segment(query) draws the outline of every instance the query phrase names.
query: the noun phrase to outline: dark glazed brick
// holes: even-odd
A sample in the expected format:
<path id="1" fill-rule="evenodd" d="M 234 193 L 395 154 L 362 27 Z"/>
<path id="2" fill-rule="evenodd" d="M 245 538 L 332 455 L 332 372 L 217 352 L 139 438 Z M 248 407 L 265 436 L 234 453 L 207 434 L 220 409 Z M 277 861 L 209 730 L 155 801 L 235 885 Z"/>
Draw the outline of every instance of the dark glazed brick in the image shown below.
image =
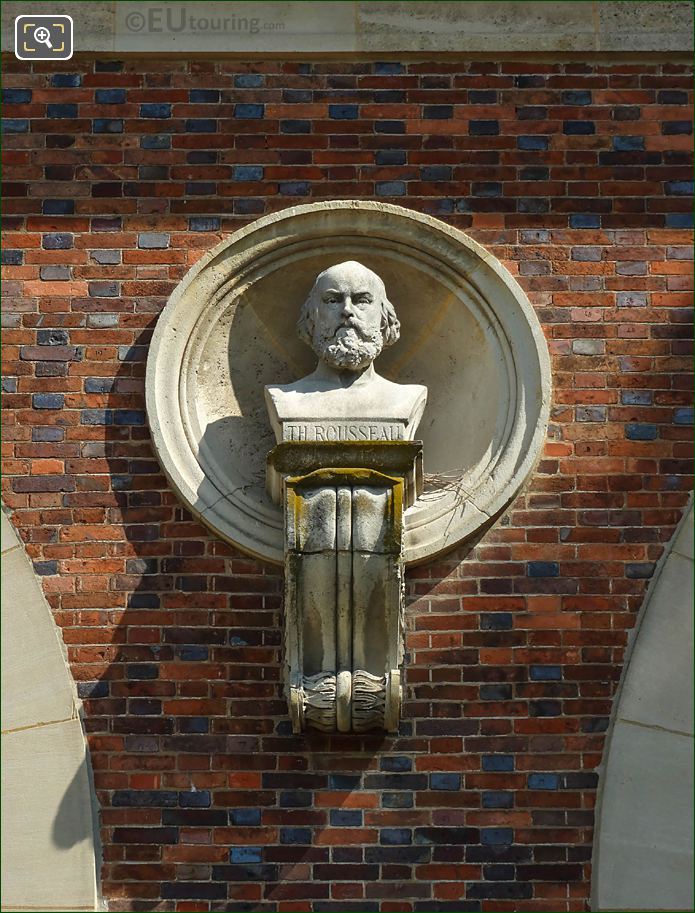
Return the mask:
<path id="1" fill-rule="evenodd" d="M 113 843 L 138 844 L 157 844 L 168 845 L 178 843 L 179 835 L 178 827 L 115 827 L 113 834 Z"/>
<path id="2" fill-rule="evenodd" d="M 119 119 L 113 119 L 97 118 L 93 120 L 92 132 L 96 134 L 118 134 L 123 133 L 123 120 Z"/>
<path id="3" fill-rule="evenodd" d="M 385 166 L 394 165 L 405 165 L 407 156 L 405 151 L 391 150 L 383 150 L 375 152 L 375 164 Z"/>
<path id="4" fill-rule="evenodd" d="M 496 791 L 490 791 L 482 793 L 482 808 L 513 808 L 514 802 L 514 796 L 512 792 Z"/>
<path id="5" fill-rule="evenodd" d="M 97 89 L 95 92 L 95 102 L 98 104 L 123 104 L 126 100 L 126 89 Z"/>
<path id="6" fill-rule="evenodd" d="M 569 120 L 563 122 L 563 133 L 567 135 L 592 135 L 596 133 L 596 124 L 592 121 L 573 121 Z"/>
<path id="7" fill-rule="evenodd" d="M 483 771 L 494 772 L 510 772 L 514 770 L 514 760 L 513 755 L 497 754 L 485 755 L 482 758 L 482 767 Z"/>
<path id="8" fill-rule="evenodd" d="M 113 794 L 111 804 L 115 807 L 172 807 L 176 806 L 178 797 L 176 792 L 171 791 L 153 790 L 116 790 Z"/>
<path id="9" fill-rule="evenodd" d="M 312 832 L 311 828 L 292 827 L 281 828 L 279 835 L 281 845 L 303 845 L 312 843 Z"/>
<path id="10" fill-rule="evenodd" d="M 60 394 L 42 393 L 32 394 L 32 408 L 42 410 L 58 410 L 63 408 L 64 404 L 64 396 Z"/>
<path id="11" fill-rule="evenodd" d="M 162 824 L 186 827 L 222 827 L 226 825 L 228 817 L 226 811 L 219 809 L 173 808 L 163 808 L 162 813 Z"/>
<path id="12" fill-rule="evenodd" d="M 78 115 L 78 106 L 75 104 L 47 104 L 46 117 L 54 119 L 75 119 Z"/>
<path id="13" fill-rule="evenodd" d="M 416 901 L 413 908 L 418 913 L 479 913 L 481 906 L 479 902 L 473 901 Z"/>
<path id="14" fill-rule="evenodd" d="M 307 120 L 296 120 L 289 119 L 280 121 L 280 132 L 288 134 L 309 134 L 311 131 L 311 121 Z"/>
<path id="15" fill-rule="evenodd" d="M 162 899 L 181 900 L 218 900 L 226 898 L 227 894 L 226 886 L 223 884 L 217 884 L 210 882 L 175 882 L 171 883 L 162 883 L 160 891 Z"/>
<path id="16" fill-rule="evenodd" d="M 179 805 L 183 808 L 208 808 L 211 803 L 211 793 L 207 790 L 199 790 L 197 791 L 185 791 L 179 792 Z"/>
<path id="17" fill-rule="evenodd" d="M 291 808 L 307 808 L 312 806 L 312 797 L 311 793 L 298 790 L 280 792 L 279 803 L 280 807 Z"/>
<path id="18" fill-rule="evenodd" d="M 232 179 L 236 181 L 263 181 L 264 169 L 262 165 L 240 165 L 234 167 L 232 173 Z"/>
<path id="19" fill-rule="evenodd" d="M 513 837 L 513 829 L 509 828 L 481 828 L 480 835 L 480 841 L 482 845 L 490 846 L 491 845 L 508 845 L 512 843 Z"/>
<path id="20" fill-rule="evenodd" d="M 189 102 L 193 104 L 204 103 L 219 103 L 220 97 L 220 91 L 215 89 L 191 89 L 189 92 Z"/>
<path id="21" fill-rule="evenodd" d="M 592 102 L 592 93 L 588 90 L 571 90 L 562 92 L 562 105 L 590 105 Z"/>
<path id="22" fill-rule="evenodd" d="M 548 149 L 549 145 L 549 137 L 537 135 L 525 135 L 517 137 L 517 146 L 520 150 L 531 151 L 543 151 Z"/>
<path id="23" fill-rule="evenodd" d="M 362 825 L 363 819 L 362 810 L 340 809 L 332 809 L 330 812 L 330 822 L 332 826 L 339 827 L 357 827 Z"/>
<path id="24" fill-rule="evenodd" d="M 655 569 L 655 564 L 651 562 L 632 562 L 625 565 L 625 574 L 628 579 L 648 579 L 652 577 Z"/>
<path id="25" fill-rule="evenodd" d="M 250 74 L 237 74 L 234 78 L 234 85 L 238 88 L 258 88 L 264 85 L 265 80 L 265 76 L 261 74 Z"/>
<path id="26" fill-rule="evenodd" d="M 375 62 L 373 66 L 374 75 L 397 75 L 405 73 L 406 68 L 404 64 L 397 62 L 391 62 L 388 61 L 384 62 Z"/>
<path id="27" fill-rule="evenodd" d="M 405 790 L 407 789 L 418 790 L 426 789 L 428 785 L 428 779 L 426 774 L 381 774 L 367 773 L 364 777 L 364 788 L 368 790 L 380 789 L 395 790 Z"/>
<path id="28" fill-rule="evenodd" d="M 689 229 L 693 227 L 693 217 L 691 213 L 687 212 L 683 213 L 666 213 L 665 220 L 665 226 L 668 228 L 683 229 Z"/>
<path id="29" fill-rule="evenodd" d="M 426 119 L 449 119 L 453 117 L 453 105 L 439 104 L 437 105 L 427 105 L 423 106 L 423 117 Z"/>
<path id="30" fill-rule="evenodd" d="M 480 842 L 480 832 L 477 828 L 467 827 L 415 827 L 414 832 L 414 844 L 435 845 L 461 845 L 476 844 Z"/>
<path id="31" fill-rule="evenodd" d="M 448 791 L 460 789 L 461 783 L 461 775 L 454 773 L 432 773 L 429 777 L 429 781 L 430 789 L 435 790 L 446 790 Z"/>
<path id="32" fill-rule="evenodd" d="M 32 96 L 32 89 L 16 88 L 2 88 L 2 100 L 3 104 L 27 104 L 31 102 Z"/>
<path id="33" fill-rule="evenodd" d="M 429 845 L 422 846 L 405 846 L 381 847 L 367 846 L 365 849 L 365 862 L 387 864 L 391 863 L 408 864 L 421 864 L 429 861 L 431 850 Z"/>
<path id="34" fill-rule="evenodd" d="M 513 619 L 512 614 L 500 612 L 481 615 L 481 630 L 491 630 L 496 631 L 511 630 L 513 626 Z"/>
<path id="35" fill-rule="evenodd" d="M 185 122 L 185 131 L 191 133 L 215 133 L 217 129 L 217 121 L 213 119 L 187 119 Z"/>
<path id="36" fill-rule="evenodd" d="M 623 151 L 627 152 L 632 151 L 639 151 L 644 150 L 644 145 L 645 141 L 643 136 L 630 136 L 623 135 L 613 137 L 613 149 L 616 151 Z"/>
<path id="37" fill-rule="evenodd" d="M 262 863 L 263 852 L 261 847 L 244 845 L 246 846 L 233 846 L 229 851 L 230 862 L 234 864 Z"/>
<path id="38" fill-rule="evenodd" d="M 527 880 L 544 880 L 556 882 L 564 882 L 581 881 L 583 874 L 583 869 L 581 865 L 520 865 L 517 870 L 517 875 L 520 879 Z"/>
<path id="39" fill-rule="evenodd" d="M 406 192 L 406 184 L 402 181 L 388 181 L 384 182 L 376 182 L 375 188 L 377 196 L 403 196 Z"/>
<path id="40" fill-rule="evenodd" d="M 569 221 L 570 228 L 587 228 L 585 229 L 599 228 L 601 220 L 599 215 L 587 214 L 581 213 L 571 215 Z"/>
<path id="41" fill-rule="evenodd" d="M 561 705 L 560 701 L 544 700 L 529 701 L 529 713 L 531 717 L 555 717 L 561 715 Z"/>
<path id="42" fill-rule="evenodd" d="M 234 117 L 240 119 L 260 119 L 264 117 L 264 104 L 236 104 L 234 107 Z"/>
<path id="43" fill-rule="evenodd" d="M 394 772 L 408 772 L 412 770 L 412 762 L 411 758 L 404 756 L 386 756 L 381 758 L 379 766 L 381 771 Z"/>
<path id="44" fill-rule="evenodd" d="M 639 120 L 641 113 L 641 108 L 634 106 L 620 106 L 614 108 L 612 114 L 613 119 L 617 121 L 628 121 Z"/>
<path id="45" fill-rule="evenodd" d="M 692 196 L 693 192 L 693 181 L 667 181 L 665 184 L 665 192 L 669 195 L 677 195 Z"/>
<path id="46" fill-rule="evenodd" d="M 374 129 L 376 134 L 388 134 L 397 135 L 406 133 L 406 126 L 404 121 L 398 120 L 380 120 L 375 122 Z"/>
<path id="47" fill-rule="evenodd" d="M 503 701 L 512 699 L 512 686 L 508 684 L 489 684 L 480 686 L 480 696 L 481 700 L 490 700 Z"/>
<path id="48" fill-rule="evenodd" d="M 519 181 L 547 181 L 550 174 L 550 169 L 534 166 L 527 168 L 522 168 L 519 174 Z"/>
<path id="49" fill-rule="evenodd" d="M 468 102 L 471 104 L 496 104 L 498 100 L 498 93 L 493 90 L 469 90 L 468 95 Z"/>
<path id="50" fill-rule="evenodd" d="M 52 346 L 65 346 L 69 344 L 69 332 L 64 329 L 52 328 L 54 329 L 40 330 L 37 331 L 37 344 L 43 346 L 43 345 Z"/>
<path id="51" fill-rule="evenodd" d="M 43 215 L 70 215 L 74 213 L 75 208 L 75 204 L 74 200 L 62 199 L 47 199 L 43 201 L 42 208 Z"/>
<path id="52" fill-rule="evenodd" d="M 212 880 L 217 881 L 243 882 L 248 881 L 271 882 L 276 881 L 278 869 L 275 865 L 262 864 L 260 865 L 214 865 L 212 868 Z"/>
<path id="53" fill-rule="evenodd" d="M 96 699 L 108 697 L 109 693 L 109 683 L 106 681 L 85 681 L 76 683 L 78 697 L 84 700 Z"/>
<path id="54" fill-rule="evenodd" d="M 290 196 L 307 196 L 310 192 L 311 186 L 309 182 L 295 181 L 297 182 L 281 182 L 279 185 L 279 191 L 281 195 Z"/>
<path id="55" fill-rule="evenodd" d="M 527 573 L 529 577 L 558 577 L 560 569 L 558 562 L 540 561 L 529 561 L 527 567 Z"/>
<path id="56" fill-rule="evenodd" d="M 598 774 L 594 772 L 579 772 L 575 773 L 569 773 L 562 776 L 561 781 L 561 788 L 566 789 L 596 789 L 598 781 Z"/>
<path id="57" fill-rule="evenodd" d="M 43 281 L 67 281 L 71 278 L 70 267 L 64 266 L 42 266 L 40 269 L 40 279 Z"/>
<path id="58" fill-rule="evenodd" d="M 517 882 L 489 882 L 471 883 L 467 885 L 466 894 L 468 898 L 486 900 L 494 899 L 499 900 L 530 899 L 533 895 L 531 884 L 519 881 Z"/>
<path id="59" fill-rule="evenodd" d="M 229 814 L 229 823 L 236 826 L 258 826 L 261 822 L 261 810 L 258 808 L 239 808 L 237 809 L 230 809 Z"/>
<path id="60" fill-rule="evenodd" d="M 674 90 L 662 90 L 657 93 L 657 103 L 660 105 L 688 105 L 688 94 L 686 91 Z"/>
<path id="61" fill-rule="evenodd" d="M 29 131 L 29 120 L 25 119 L 2 118 L 2 133 L 11 133 L 15 134 L 26 133 Z"/>
<path id="62" fill-rule="evenodd" d="M 659 435 L 657 426 L 649 424 L 629 423 L 625 425 L 625 436 L 627 440 L 642 441 L 652 441 L 657 439 Z"/>
<path id="63" fill-rule="evenodd" d="M 81 86 L 82 82 L 82 76 L 79 74 L 52 74 L 50 81 L 51 87 L 62 88 L 75 88 Z"/>
<path id="64" fill-rule="evenodd" d="M 15 265 L 21 265 L 23 261 L 23 251 L 19 250 L 9 249 L 5 248 L 1 253 L 1 259 L 2 265 L 14 266 Z"/>
<path id="65" fill-rule="evenodd" d="M 469 134 L 473 136 L 499 135 L 500 131 L 498 120 L 471 120 L 469 123 Z"/>
<path id="66" fill-rule="evenodd" d="M 220 231 L 220 220 L 214 216 L 192 216 L 188 221 L 188 231 Z"/>
<path id="67" fill-rule="evenodd" d="M 412 843 L 412 831 L 407 828 L 382 828 L 379 833 L 379 840 L 381 844 L 388 845 L 407 845 Z"/>
<path id="68" fill-rule="evenodd" d="M 497 197 L 502 195 L 502 186 L 501 182 L 473 182 L 472 187 L 472 193 L 474 196 L 485 197 Z"/>
<path id="69" fill-rule="evenodd" d="M 539 88 L 545 86 L 545 77 L 541 75 L 514 76 L 514 85 L 518 88 Z"/>
<path id="70" fill-rule="evenodd" d="M 420 170 L 420 176 L 422 181 L 446 181 L 451 180 L 452 174 L 451 166 L 439 165 L 435 165 L 431 166 L 423 166 Z"/>
<path id="71" fill-rule="evenodd" d="M 141 104 L 139 110 L 139 116 L 144 119 L 166 119 L 171 117 L 172 109 L 171 104 L 163 103 L 148 103 L 144 104 Z"/>
<path id="72" fill-rule="evenodd" d="M 560 666 L 550 666 L 531 665 L 529 672 L 529 676 L 532 681 L 559 681 L 562 677 L 562 670 Z"/>
<path id="73" fill-rule="evenodd" d="M 547 109 L 545 107 L 537 106 L 521 106 L 516 109 L 517 118 L 520 120 L 545 120 L 548 115 Z"/>
<path id="74" fill-rule="evenodd" d="M 350 104 L 332 104 L 328 106 L 328 115 L 330 119 L 351 120 L 358 119 L 358 106 Z"/>
<path id="75" fill-rule="evenodd" d="M 168 135 L 162 135 L 152 134 L 141 137 L 140 146 L 144 149 L 169 149 L 171 146 L 171 137 Z"/>

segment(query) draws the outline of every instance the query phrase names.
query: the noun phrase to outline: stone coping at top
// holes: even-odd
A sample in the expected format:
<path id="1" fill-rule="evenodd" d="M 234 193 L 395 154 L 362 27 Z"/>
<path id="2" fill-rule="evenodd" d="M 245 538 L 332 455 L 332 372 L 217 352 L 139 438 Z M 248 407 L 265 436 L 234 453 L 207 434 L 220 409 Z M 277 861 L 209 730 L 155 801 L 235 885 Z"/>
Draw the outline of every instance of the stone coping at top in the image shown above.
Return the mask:
<path id="1" fill-rule="evenodd" d="M 448 2 L 351 2 L 226 2 L 165 2 L 161 0 L 113 0 L 109 2 L 9 2 L 2 4 L 2 51 L 13 51 L 15 16 L 22 14 L 69 14 L 74 20 L 74 52 L 243 55 L 274 54 L 453 54 L 518 55 L 542 53 L 559 55 L 673 53 L 689 54 L 693 46 L 693 6 L 681 0 L 585 0 L 557 3 L 523 0 Z"/>

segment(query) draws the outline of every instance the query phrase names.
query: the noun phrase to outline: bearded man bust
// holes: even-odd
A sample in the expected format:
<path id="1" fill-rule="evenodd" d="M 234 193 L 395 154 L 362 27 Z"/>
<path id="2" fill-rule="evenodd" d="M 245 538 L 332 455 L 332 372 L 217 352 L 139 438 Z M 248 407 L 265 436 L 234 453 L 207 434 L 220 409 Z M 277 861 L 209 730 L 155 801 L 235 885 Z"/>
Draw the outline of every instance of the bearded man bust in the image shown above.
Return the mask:
<path id="1" fill-rule="evenodd" d="M 394 344 L 400 337 L 400 325 L 394 308 L 387 298 L 384 283 L 378 275 L 358 262 L 348 261 L 330 267 L 319 274 L 303 306 L 297 326 L 300 338 L 311 346 L 319 360 L 316 369 L 310 374 L 291 384 L 265 386 L 265 396 L 270 420 L 278 441 L 289 440 L 413 440 L 426 403 L 427 387 L 394 383 L 376 373 L 373 363 L 384 347 Z"/>

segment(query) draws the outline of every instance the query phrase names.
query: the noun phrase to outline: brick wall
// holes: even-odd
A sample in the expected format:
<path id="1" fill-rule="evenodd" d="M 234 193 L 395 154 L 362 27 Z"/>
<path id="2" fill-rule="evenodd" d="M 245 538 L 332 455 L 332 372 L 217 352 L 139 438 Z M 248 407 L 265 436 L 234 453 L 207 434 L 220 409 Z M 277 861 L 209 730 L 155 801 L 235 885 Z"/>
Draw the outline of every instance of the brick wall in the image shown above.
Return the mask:
<path id="1" fill-rule="evenodd" d="M 5 330 L 4 495 L 61 628 L 84 710 L 99 800 L 104 848 L 103 889 L 112 910 L 559 911 L 587 908 L 597 770 L 628 633 L 664 544 L 682 513 L 691 483 L 690 277 L 691 81 L 683 66 L 468 62 L 426 63 L 104 60 L 76 58 L 59 69 L 7 59 L 5 81 Z M 504 262 L 526 290 L 543 324 L 553 360 L 554 402 L 544 458 L 526 491 L 466 558 L 464 549 L 409 574 L 405 719 L 398 737 L 294 737 L 280 686 L 281 575 L 216 540 L 177 503 L 154 459 L 144 410 L 143 379 L 151 331 L 170 292 L 197 258 L 233 230 L 259 215 L 303 201 L 351 197 L 388 200 L 433 214 L 469 232 Z"/>

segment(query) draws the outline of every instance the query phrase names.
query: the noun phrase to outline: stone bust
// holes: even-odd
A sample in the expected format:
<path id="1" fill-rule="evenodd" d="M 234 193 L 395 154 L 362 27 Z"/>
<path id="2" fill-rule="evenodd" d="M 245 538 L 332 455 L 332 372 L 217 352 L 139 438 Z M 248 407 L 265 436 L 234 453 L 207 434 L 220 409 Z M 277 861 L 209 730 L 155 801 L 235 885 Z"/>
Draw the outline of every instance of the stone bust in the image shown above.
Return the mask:
<path id="1" fill-rule="evenodd" d="M 384 283 L 376 273 L 356 261 L 347 261 L 330 267 L 319 274 L 302 308 L 297 327 L 300 338 L 311 346 L 318 358 L 317 367 L 312 373 L 291 384 L 265 386 L 265 396 L 270 420 L 278 441 L 287 440 L 412 440 L 425 407 L 427 387 L 394 383 L 376 373 L 373 363 L 384 347 L 394 344 L 400 337 L 400 325 L 394 308 L 387 298 Z"/>

